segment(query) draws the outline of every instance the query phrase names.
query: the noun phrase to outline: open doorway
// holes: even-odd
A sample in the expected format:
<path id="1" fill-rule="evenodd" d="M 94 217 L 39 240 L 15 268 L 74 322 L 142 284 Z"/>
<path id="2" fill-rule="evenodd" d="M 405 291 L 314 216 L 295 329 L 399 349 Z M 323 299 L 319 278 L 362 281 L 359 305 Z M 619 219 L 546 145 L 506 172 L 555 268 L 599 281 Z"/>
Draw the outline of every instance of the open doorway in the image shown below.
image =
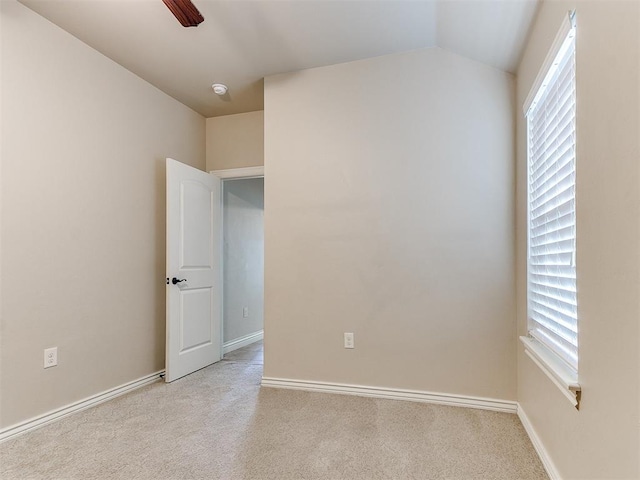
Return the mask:
<path id="1" fill-rule="evenodd" d="M 223 360 L 256 364 L 263 364 L 264 294 L 264 178 L 236 178 L 224 179 L 222 183 L 223 237 L 223 297 L 222 302 Z"/>

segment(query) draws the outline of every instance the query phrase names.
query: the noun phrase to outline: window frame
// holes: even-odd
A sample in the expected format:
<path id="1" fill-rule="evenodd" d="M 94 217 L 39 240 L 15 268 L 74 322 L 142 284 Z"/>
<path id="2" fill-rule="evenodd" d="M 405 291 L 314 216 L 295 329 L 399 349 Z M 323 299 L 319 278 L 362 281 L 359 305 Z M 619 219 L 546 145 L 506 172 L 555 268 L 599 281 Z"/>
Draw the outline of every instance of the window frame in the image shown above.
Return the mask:
<path id="1" fill-rule="evenodd" d="M 526 249 L 527 255 L 526 287 L 527 297 L 527 336 L 521 336 L 520 339 L 524 346 L 525 352 L 535 365 L 541 369 L 575 407 L 579 408 L 581 389 L 578 379 L 578 371 L 551 348 L 530 333 L 531 318 L 530 313 L 530 259 L 531 225 L 530 164 L 531 160 L 530 145 L 529 113 L 546 89 L 545 81 L 551 76 L 551 71 L 557 64 L 556 59 L 569 39 L 575 42 L 576 30 L 575 11 L 571 11 L 564 20 L 559 31 L 535 80 L 523 107 L 526 124 L 527 172 L 527 240 Z M 576 54 L 576 47 L 574 43 L 574 54 Z"/>

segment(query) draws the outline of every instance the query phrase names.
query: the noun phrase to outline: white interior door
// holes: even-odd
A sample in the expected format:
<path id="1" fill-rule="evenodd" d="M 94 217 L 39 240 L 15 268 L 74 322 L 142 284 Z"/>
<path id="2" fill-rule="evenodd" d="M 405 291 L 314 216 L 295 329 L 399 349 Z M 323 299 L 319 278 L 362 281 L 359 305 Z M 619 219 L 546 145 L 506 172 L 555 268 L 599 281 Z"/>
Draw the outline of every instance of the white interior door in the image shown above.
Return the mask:
<path id="1" fill-rule="evenodd" d="M 166 381 L 170 382 L 220 360 L 221 356 L 221 244 L 220 240 L 221 222 L 220 180 L 212 175 L 168 158 L 166 163 L 167 187 L 167 274 Z"/>

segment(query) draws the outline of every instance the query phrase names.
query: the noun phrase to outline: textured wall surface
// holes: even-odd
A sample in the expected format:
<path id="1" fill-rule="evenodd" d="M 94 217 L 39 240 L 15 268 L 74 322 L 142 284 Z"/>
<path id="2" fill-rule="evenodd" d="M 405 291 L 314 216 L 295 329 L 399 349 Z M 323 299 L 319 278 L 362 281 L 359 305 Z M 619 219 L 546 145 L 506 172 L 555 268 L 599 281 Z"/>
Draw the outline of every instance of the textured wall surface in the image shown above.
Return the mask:
<path id="1" fill-rule="evenodd" d="M 514 277 L 514 77 L 441 49 L 429 49 L 268 77 L 265 86 L 265 376 L 451 393 L 511 400 L 516 398 L 516 345 Z M 343 332 L 355 332 L 355 350 L 343 349 Z"/>
<path id="2" fill-rule="evenodd" d="M 517 241 L 517 312 L 519 334 L 527 332 L 526 283 L 527 187 L 526 125 L 522 106 L 568 10 L 576 9 L 577 30 L 576 41 L 577 132 L 576 145 L 577 271 L 579 350 L 579 381 L 583 389 L 580 411 L 576 410 L 520 348 L 518 359 L 518 399 L 561 476 L 566 479 L 640 479 L 640 303 L 640 87 L 640 3 L 633 1 L 547 1 L 542 4 L 518 72 Z"/>
<path id="3" fill-rule="evenodd" d="M 260 166 L 264 164 L 264 111 L 246 113 L 215 117 L 206 119 L 206 159 L 207 171 L 255 166 Z"/>
<path id="4" fill-rule="evenodd" d="M 2 0 L 2 188 L 1 273 L 2 277 L 1 426 L 11 425 L 165 368 L 165 157 L 171 157 L 200 168 L 205 168 L 205 119 L 18 3 Z M 58 346 L 58 367 L 43 370 L 43 348 Z"/>

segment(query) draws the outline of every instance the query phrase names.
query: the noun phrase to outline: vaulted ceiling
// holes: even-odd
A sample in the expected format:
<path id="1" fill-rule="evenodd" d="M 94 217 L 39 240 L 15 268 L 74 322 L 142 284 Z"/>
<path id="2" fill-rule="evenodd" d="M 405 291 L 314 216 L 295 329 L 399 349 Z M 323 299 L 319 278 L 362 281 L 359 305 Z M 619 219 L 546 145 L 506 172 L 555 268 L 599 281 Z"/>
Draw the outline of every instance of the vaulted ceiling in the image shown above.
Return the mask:
<path id="1" fill-rule="evenodd" d="M 263 109 L 263 78 L 268 75 L 333 64 L 421 48 L 438 46 L 506 71 L 514 73 L 539 0 L 192 0 L 206 20 L 196 28 L 186 28 L 181 26 L 161 0 L 20 0 L 27 6 L 181 102 L 208 117 Z M 212 92 L 211 83 L 225 83 L 230 88 L 227 95 L 219 97 Z"/>

